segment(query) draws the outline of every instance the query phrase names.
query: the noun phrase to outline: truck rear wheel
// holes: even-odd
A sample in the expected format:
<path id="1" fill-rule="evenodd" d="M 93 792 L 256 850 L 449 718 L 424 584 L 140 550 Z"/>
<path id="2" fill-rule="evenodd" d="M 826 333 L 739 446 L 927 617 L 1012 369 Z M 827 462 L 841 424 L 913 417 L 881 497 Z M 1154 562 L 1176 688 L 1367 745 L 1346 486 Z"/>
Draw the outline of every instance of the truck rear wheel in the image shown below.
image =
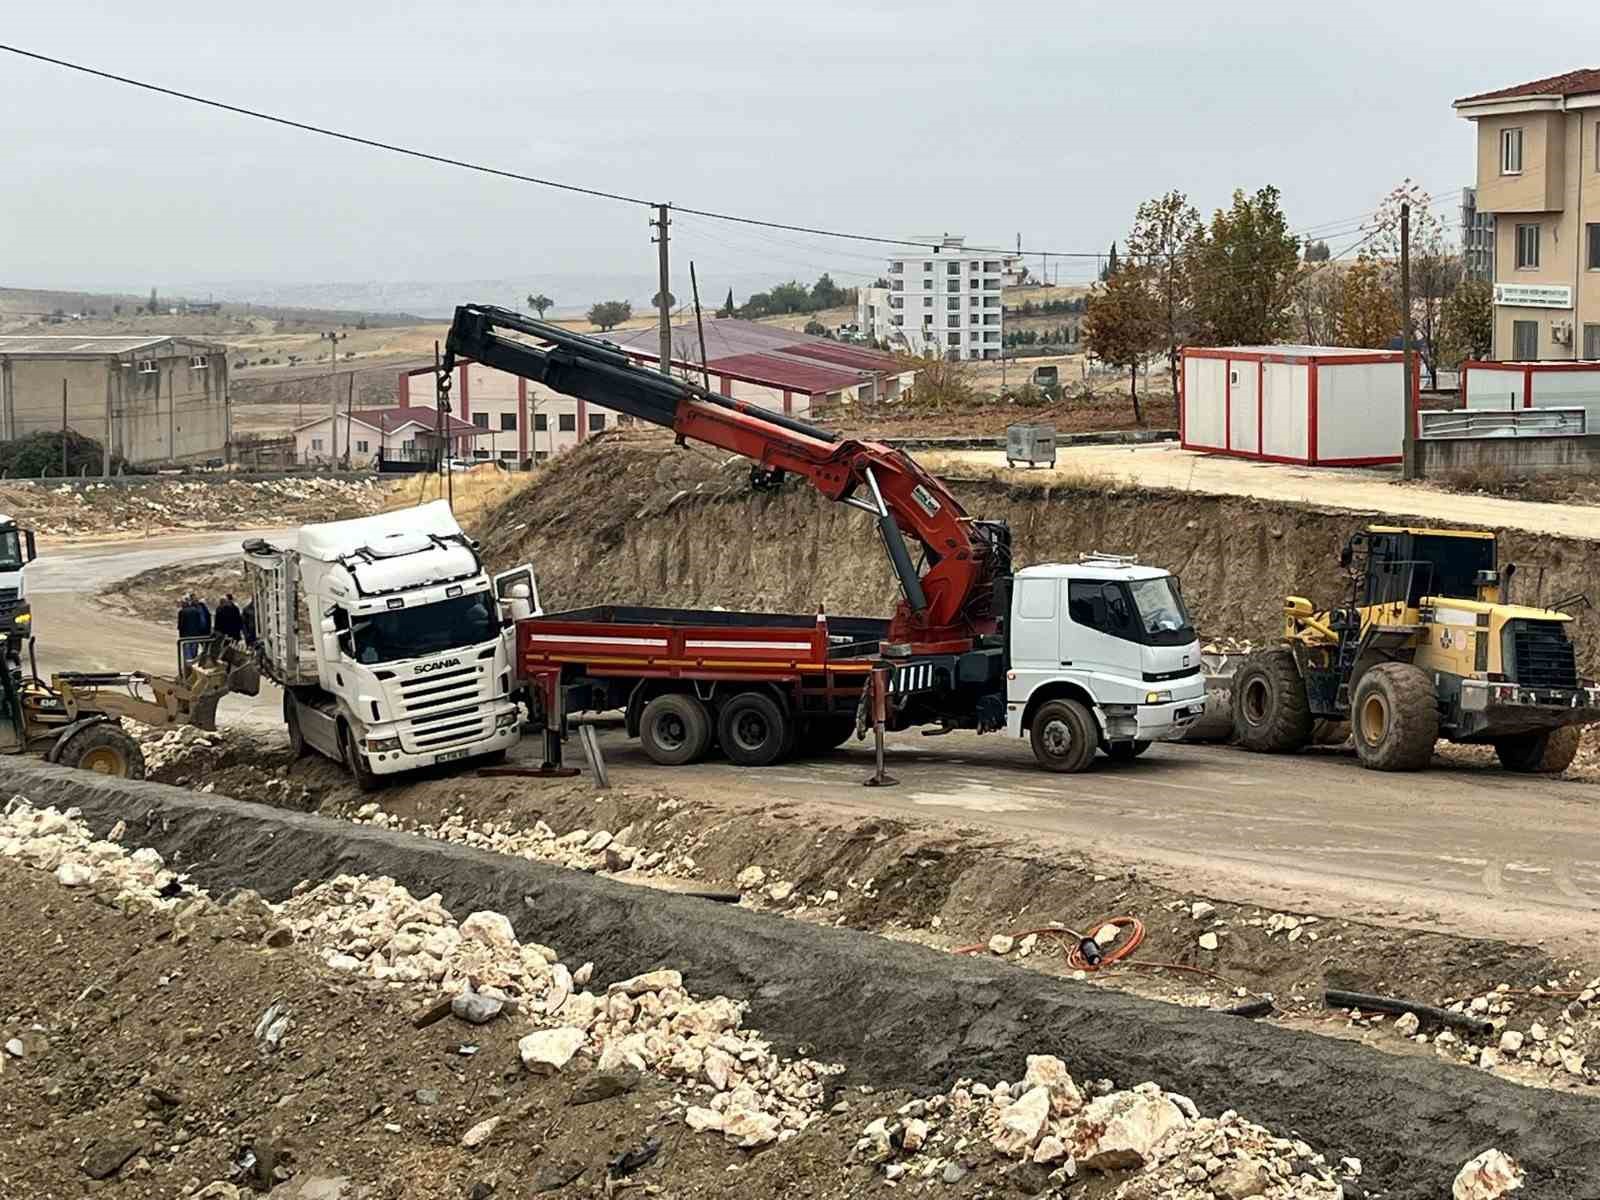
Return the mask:
<path id="1" fill-rule="evenodd" d="M 1079 701 L 1068 699 L 1045 702 L 1034 714 L 1030 729 L 1030 741 L 1037 763 L 1048 770 L 1064 773 L 1076 773 L 1087 769 L 1093 761 L 1099 739 L 1097 724 L 1091 712 Z"/>
<path id="2" fill-rule="evenodd" d="M 1521 773 L 1561 773 L 1570 765 L 1578 752 L 1581 733 L 1580 726 L 1565 726 L 1556 729 L 1497 740 L 1494 745 L 1502 765 L 1508 770 Z"/>
<path id="3" fill-rule="evenodd" d="M 299 706 L 290 692 L 285 690 L 283 697 L 283 714 L 291 757 L 297 758 L 303 757 L 307 751 L 298 711 Z"/>
<path id="4" fill-rule="evenodd" d="M 1390 771 L 1415 771 L 1429 765 L 1438 736 L 1440 717 L 1435 689 L 1426 672 L 1408 663 L 1387 662 L 1371 667 L 1362 677 L 1355 690 L 1352 708 L 1352 733 L 1361 764 L 1371 769 Z"/>
<path id="5" fill-rule="evenodd" d="M 70 734 L 59 744 L 54 761 L 63 766 L 92 771 L 113 777 L 139 780 L 145 778 L 145 762 L 139 743 L 114 722 L 102 721 L 81 728 Z"/>
<path id="6" fill-rule="evenodd" d="M 729 760 L 743 766 L 769 766 L 783 756 L 790 743 L 790 722 L 783 710 L 770 696 L 754 691 L 737 693 L 723 704 L 718 719 L 718 737 L 723 750 Z"/>
<path id="7" fill-rule="evenodd" d="M 1269 753 L 1293 753 L 1311 743 L 1313 722 L 1305 687 L 1292 651 L 1281 647 L 1254 653 L 1235 674 L 1232 686 L 1234 735 L 1240 744 L 1253 751 Z"/>
<path id="8" fill-rule="evenodd" d="M 640 717 L 640 739 L 647 756 L 660 765 L 682 765 L 694 762 L 702 757 L 710 743 L 711 731 L 710 717 L 698 697 L 679 693 L 656 696 L 645 705 Z"/>

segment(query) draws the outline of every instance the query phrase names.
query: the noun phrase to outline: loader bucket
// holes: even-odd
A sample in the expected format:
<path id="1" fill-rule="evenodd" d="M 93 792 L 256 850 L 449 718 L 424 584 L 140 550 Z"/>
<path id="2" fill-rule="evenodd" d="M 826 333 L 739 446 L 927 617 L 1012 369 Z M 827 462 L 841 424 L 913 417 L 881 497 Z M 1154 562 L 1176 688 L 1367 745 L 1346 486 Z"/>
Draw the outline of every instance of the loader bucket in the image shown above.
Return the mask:
<path id="1" fill-rule="evenodd" d="M 1201 664 L 1206 686 L 1204 714 L 1184 731 L 1183 740 L 1199 742 L 1227 741 L 1232 738 L 1233 728 L 1232 703 L 1232 685 L 1235 672 L 1249 656 L 1249 652 L 1208 651 L 1201 654 Z"/>

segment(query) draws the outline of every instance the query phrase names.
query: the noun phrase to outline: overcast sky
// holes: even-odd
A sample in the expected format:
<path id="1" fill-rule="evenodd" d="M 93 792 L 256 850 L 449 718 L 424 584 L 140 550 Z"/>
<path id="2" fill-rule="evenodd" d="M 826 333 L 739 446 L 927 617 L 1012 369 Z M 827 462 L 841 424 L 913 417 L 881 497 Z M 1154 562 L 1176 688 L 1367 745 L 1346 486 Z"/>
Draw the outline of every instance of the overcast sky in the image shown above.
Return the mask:
<path id="1" fill-rule="evenodd" d="M 650 198 L 804 224 L 894 236 L 963 232 L 970 240 L 1063 251 L 1096 251 L 1123 234 L 1140 199 L 1179 187 L 1207 214 L 1239 187 L 1279 186 L 1293 226 L 1329 229 L 1336 250 L 1387 189 L 1408 176 L 1441 197 L 1453 225 L 1458 190 L 1474 173 L 1471 128 L 1449 109 L 1457 96 L 1590 64 L 1600 43 L 1600 4 L 1548 5 L 1542 36 L 1513 40 L 1504 3 L 1350 0 L 1303 17 L 1304 6 L 1279 2 L 1086 4 L 872 0 L 480 3 L 476 0 L 350 4 L 288 0 L 248 7 L 190 0 L 26 5 L 10 0 L 0 40 L 158 83 L 434 152 Z M 246 278 L 287 282 L 526 279 L 648 275 L 655 263 L 644 209 L 466 173 L 314 137 L 0 54 L 0 110 L 6 114 L 0 216 L 0 285 L 82 287 Z M 696 258 L 703 283 L 762 275 L 860 282 L 880 272 L 883 252 L 869 245 L 768 233 L 683 217 L 674 230 L 676 259 Z M 1069 262 L 1061 278 L 1084 277 L 1093 267 Z"/>

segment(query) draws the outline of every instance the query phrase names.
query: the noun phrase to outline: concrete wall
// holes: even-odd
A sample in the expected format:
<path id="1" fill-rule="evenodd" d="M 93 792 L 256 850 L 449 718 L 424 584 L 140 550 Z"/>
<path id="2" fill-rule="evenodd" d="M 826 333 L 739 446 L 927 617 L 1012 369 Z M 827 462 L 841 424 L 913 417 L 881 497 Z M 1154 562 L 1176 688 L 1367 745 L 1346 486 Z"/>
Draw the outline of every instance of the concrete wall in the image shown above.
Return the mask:
<path id="1" fill-rule="evenodd" d="M 1549 473 L 1600 474 L 1600 434 L 1572 437 L 1507 437 L 1420 439 L 1417 444 L 1423 473 L 1427 475 L 1463 468 L 1496 467 L 1515 474 Z"/>
<path id="2" fill-rule="evenodd" d="M 115 356 L 0 356 L 0 438 L 11 440 L 42 431 L 58 431 L 62 425 L 62 384 L 66 383 L 67 427 L 93 438 L 134 463 L 204 460 L 223 456 L 229 435 L 226 356 L 219 348 L 176 340 L 167 346 Z M 205 357 L 205 367 L 190 365 L 197 354 Z"/>

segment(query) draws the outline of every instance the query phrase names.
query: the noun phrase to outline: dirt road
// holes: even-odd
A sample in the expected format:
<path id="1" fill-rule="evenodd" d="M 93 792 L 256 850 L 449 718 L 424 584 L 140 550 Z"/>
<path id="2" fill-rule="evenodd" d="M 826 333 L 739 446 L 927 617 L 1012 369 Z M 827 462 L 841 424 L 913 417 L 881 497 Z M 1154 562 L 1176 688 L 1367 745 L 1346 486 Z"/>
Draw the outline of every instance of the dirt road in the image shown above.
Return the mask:
<path id="1" fill-rule="evenodd" d="M 1168 443 L 1138 446 L 1079 446 L 1061 450 L 1056 468 L 1008 472 L 1008 477 L 1046 484 L 1053 475 L 1064 477 L 1102 476 L 1139 486 L 1241 496 L 1366 512 L 1413 515 L 1489 527 L 1508 527 L 1571 537 L 1593 538 L 1596 527 L 1596 510 L 1587 506 L 1550 504 L 1450 492 L 1400 483 L 1398 469 L 1316 468 L 1257 462 L 1192 452 Z M 919 454 L 919 460 L 936 473 L 959 475 L 963 466 L 1007 470 L 1003 452 L 962 451 Z"/>

